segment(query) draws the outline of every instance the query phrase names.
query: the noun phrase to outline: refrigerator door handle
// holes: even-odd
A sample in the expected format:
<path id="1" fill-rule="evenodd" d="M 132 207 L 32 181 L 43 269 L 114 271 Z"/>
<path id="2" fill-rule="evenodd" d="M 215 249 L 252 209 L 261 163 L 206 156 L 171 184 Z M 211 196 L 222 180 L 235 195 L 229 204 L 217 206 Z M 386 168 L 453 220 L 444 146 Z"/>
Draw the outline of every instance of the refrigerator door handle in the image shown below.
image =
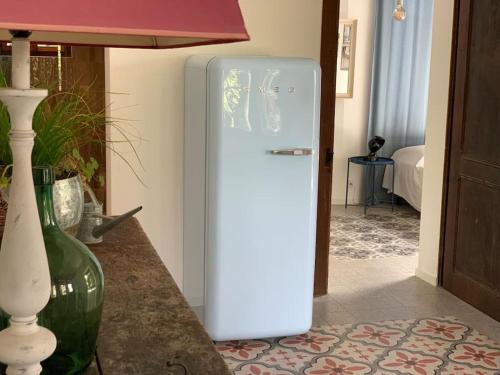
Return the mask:
<path id="1" fill-rule="evenodd" d="M 303 156 L 312 155 L 313 151 L 311 148 L 293 148 L 289 149 L 284 149 L 272 150 L 268 152 L 273 155 L 292 156 Z"/>

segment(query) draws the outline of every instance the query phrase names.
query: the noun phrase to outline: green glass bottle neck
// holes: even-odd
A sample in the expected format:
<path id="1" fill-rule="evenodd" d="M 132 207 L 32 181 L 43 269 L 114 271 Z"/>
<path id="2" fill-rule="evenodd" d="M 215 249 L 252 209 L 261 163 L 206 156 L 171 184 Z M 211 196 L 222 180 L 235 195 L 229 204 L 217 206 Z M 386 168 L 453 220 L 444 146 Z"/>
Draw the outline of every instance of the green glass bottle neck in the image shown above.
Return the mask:
<path id="1" fill-rule="evenodd" d="M 57 227 L 57 225 L 54 208 L 53 193 L 53 185 L 35 185 L 35 190 L 38 209 L 40 219 L 42 228 Z"/>

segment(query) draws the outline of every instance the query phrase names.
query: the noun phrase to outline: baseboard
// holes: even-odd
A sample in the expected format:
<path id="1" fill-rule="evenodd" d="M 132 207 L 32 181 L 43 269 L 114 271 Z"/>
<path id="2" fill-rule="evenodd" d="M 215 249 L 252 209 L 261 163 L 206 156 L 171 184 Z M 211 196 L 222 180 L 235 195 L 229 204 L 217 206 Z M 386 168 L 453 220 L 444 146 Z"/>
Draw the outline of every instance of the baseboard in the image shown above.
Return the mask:
<path id="1" fill-rule="evenodd" d="M 345 204 L 345 199 L 337 199 L 333 198 L 331 202 L 331 205 L 340 206 L 344 206 Z M 355 201 L 349 200 L 348 205 L 359 205 L 362 203 L 359 201 Z"/>
<path id="2" fill-rule="evenodd" d="M 419 268 L 417 268 L 415 273 L 417 277 L 430 284 L 434 286 L 437 286 L 438 283 L 437 276 L 432 275 L 425 271 Z"/>
<path id="3" fill-rule="evenodd" d="M 202 306 L 204 305 L 204 298 L 203 296 L 199 296 L 189 297 L 185 296 L 186 300 L 191 307 Z"/>

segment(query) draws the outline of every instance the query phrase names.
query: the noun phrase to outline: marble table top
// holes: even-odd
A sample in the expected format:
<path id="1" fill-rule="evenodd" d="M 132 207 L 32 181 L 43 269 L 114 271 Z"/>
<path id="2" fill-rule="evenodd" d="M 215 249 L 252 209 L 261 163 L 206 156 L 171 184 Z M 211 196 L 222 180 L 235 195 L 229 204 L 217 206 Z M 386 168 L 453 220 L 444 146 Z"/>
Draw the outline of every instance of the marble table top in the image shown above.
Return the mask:
<path id="1" fill-rule="evenodd" d="M 105 302 L 97 349 L 100 364 L 105 375 L 124 374 L 156 375 L 169 374 L 184 374 L 183 365 L 187 368 L 187 373 L 194 375 L 229 375 L 230 373 L 223 360 L 216 351 L 211 340 L 188 304 L 135 218 L 122 224 L 107 234 L 103 243 L 89 246 L 101 262 L 105 279 Z M 95 364 L 87 370 L 87 374 L 98 374 Z"/>

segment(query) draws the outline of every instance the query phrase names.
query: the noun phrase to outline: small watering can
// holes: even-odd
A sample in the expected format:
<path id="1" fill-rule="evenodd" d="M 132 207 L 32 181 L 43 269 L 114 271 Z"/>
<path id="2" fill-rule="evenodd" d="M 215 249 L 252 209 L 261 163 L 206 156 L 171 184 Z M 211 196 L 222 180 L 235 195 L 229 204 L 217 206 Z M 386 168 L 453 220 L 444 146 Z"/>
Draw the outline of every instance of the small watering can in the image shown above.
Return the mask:
<path id="1" fill-rule="evenodd" d="M 76 236 L 79 240 L 87 244 L 93 244 L 103 242 L 103 234 L 131 217 L 142 209 L 142 205 L 128 212 L 117 217 L 108 217 L 103 214 L 103 205 L 97 199 L 92 189 L 87 185 L 85 185 L 85 190 L 89 195 L 92 201 L 84 203 L 84 206 L 82 218 L 78 232 Z"/>

